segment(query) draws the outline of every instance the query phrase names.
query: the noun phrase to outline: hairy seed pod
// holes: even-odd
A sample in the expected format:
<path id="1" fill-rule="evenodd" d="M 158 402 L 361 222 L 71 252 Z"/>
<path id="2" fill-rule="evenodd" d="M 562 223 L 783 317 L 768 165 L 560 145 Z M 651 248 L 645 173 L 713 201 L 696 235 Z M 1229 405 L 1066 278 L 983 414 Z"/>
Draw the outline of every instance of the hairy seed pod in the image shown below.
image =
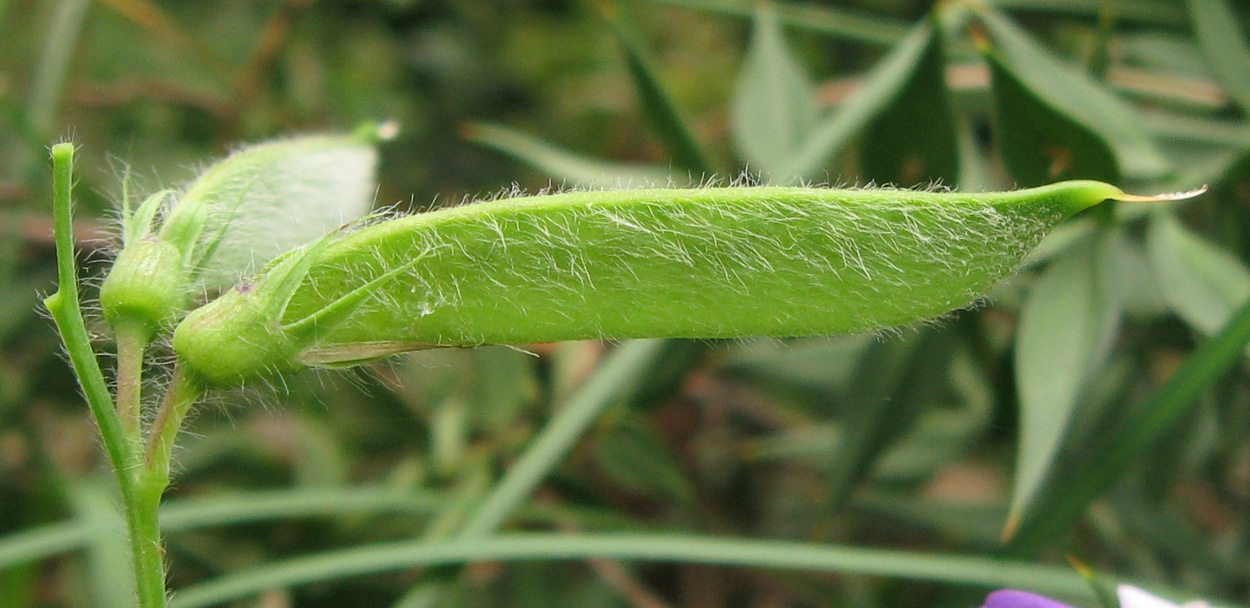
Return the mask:
<path id="1" fill-rule="evenodd" d="M 1072 214 L 1107 199 L 1134 199 L 1113 186 L 1093 181 L 1074 181 L 1014 192 L 973 194 L 947 192 L 760 187 L 577 192 L 499 200 L 384 221 L 345 235 L 335 235 L 279 259 L 260 276 L 189 315 L 174 334 L 174 347 L 184 366 L 208 385 L 231 386 L 263 374 L 313 365 L 346 365 L 413 349 L 567 340 L 654 337 L 721 338 L 842 334 L 905 325 L 969 305 L 1010 272 L 1050 229 Z"/>

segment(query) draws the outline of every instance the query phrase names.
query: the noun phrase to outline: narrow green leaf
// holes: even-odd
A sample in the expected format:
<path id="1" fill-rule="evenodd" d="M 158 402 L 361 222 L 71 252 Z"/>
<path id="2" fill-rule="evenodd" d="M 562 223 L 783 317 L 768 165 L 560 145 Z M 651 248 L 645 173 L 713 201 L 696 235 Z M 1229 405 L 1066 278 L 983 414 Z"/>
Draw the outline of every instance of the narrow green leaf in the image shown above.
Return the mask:
<path id="1" fill-rule="evenodd" d="M 822 471 L 828 471 L 833 467 L 841 465 L 830 457 L 846 439 L 845 425 L 834 423 L 818 423 L 796 425 L 775 433 L 746 440 L 741 445 L 741 459 L 747 463 L 770 463 L 799 464 Z"/>
<path id="2" fill-rule="evenodd" d="M 731 350 L 728 358 L 720 362 L 719 367 L 723 373 L 761 384 L 763 388 L 794 391 L 837 398 L 854 377 L 857 363 L 863 352 L 877 342 L 876 336 L 861 333 L 829 338 L 814 338 L 780 342 L 764 340 L 749 342 Z"/>
<path id="3" fill-rule="evenodd" d="M 461 385 L 468 395 L 475 426 L 496 433 L 505 434 L 511 431 L 518 418 L 528 406 L 536 400 L 540 391 L 536 374 L 537 359 L 528 353 L 504 347 L 483 347 L 467 352 L 471 371 L 469 381 Z"/>
<path id="4" fill-rule="evenodd" d="M 1209 65 L 1198 43 L 1191 37 L 1153 30 L 1136 31 L 1120 28 L 1114 33 L 1117 58 L 1121 65 L 1129 65 L 1149 73 L 1153 76 L 1166 78 L 1171 77 L 1190 79 L 1215 84 Z M 1202 114 L 1207 114 L 1212 107 L 1214 99 L 1203 93 L 1201 102 L 1198 98 L 1191 98 L 1188 102 L 1183 101 L 1190 92 L 1172 90 L 1167 93 L 1182 95 L 1174 98 L 1178 104 L 1177 109 L 1184 108 L 1190 111 L 1203 109 Z"/>
<path id="5" fill-rule="evenodd" d="M 675 165 L 690 172 L 695 181 L 712 176 L 715 172 L 699 147 L 690 129 L 672 99 L 662 85 L 641 43 L 612 5 L 605 5 L 604 12 L 613 31 L 625 54 L 626 61 L 641 103 L 641 107 L 654 132 L 665 145 Z"/>
<path id="6" fill-rule="evenodd" d="M 1020 402 L 1020 435 L 1010 520 L 1013 524 L 1024 513 L 1043 484 L 1063 442 L 1068 423 L 1087 383 L 1101 368 L 1119 323 L 1120 304 L 1105 286 L 1105 248 L 1113 240 L 1102 234 L 1094 243 L 1086 242 L 1054 261 L 1034 285 L 1022 311 L 1015 352 L 1015 370 Z"/>
<path id="7" fill-rule="evenodd" d="M 1238 259 L 1184 228 L 1169 212 L 1156 213 L 1151 223 L 1148 241 L 1150 257 L 1166 303 L 1185 321 L 1204 334 L 1211 335 L 1227 324 L 1232 315 L 1250 296 L 1250 271 Z"/>
<path id="8" fill-rule="evenodd" d="M 935 36 L 931 23 L 926 20 L 915 27 L 903 41 L 873 69 L 860 89 L 846 99 L 831 115 L 815 126 L 792 157 L 789 164 L 778 175 L 793 178 L 821 178 L 829 160 L 839 154 L 856 135 L 898 96 L 908 82 Z"/>
<path id="9" fill-rule="evenodd" d="M 633 417 L 629 417 L 614 425 L 600 436 L 594 445 L 594 460 L 608 477 L 628 490 L 672 502 L 687 503 L 693 494 L 690 484 L 678 465 L 672 453 L 652 429 Z"/>
<path id="10" fill-rule="evenodd" d="M 814 87 L 800 62 L 795 58 L 785 42 L 784 34 L 769 3 L 761 3 L 756 14 L 753 36 L 735 87 L 730 109 L 731 131 L 739 151 L 751 170 L 764 176 L 770 181 L 785 182 L 792 177 L 780 171 L 788 165 L 793 154 L 818 119 Z"/>
<path id="11" fill-rule="evenodd" d="M 1115 155 L 1120 169 L 1126 177 L 1143 179 L 1160 176 L 1171 168 L 1154 142 L 1142 127 L 1134 109 L 1084 72 L 1056 57 L 1006 17 L 992 8 L 977 8 L 979 20 L 988 30 L 993 40 L 993 49 L 1027 89 L 1035 96 L 1100 136 L 1109 143 Z"/>
<path id="12" fill-rule="evenodd" d="M 941 35 L 929 35 L 914 67 L 896 95 L 867 128 L 862 155 L 862 173 L 865 178 L 880 184 L 889 184 L 899 187 L 923 186 L 936 183 L 954 185 L 959 183 L 959 143 L 945 78 L 946 61 Z"/>
<path id="13" fill-rule="evenodd" d="M 93 533 L 88 541 L 87 562 L 87 572 L 92 606 L 99 606 L 103 608 L 123 608 L 134 605 L 136 595 L 133 577 L 129 575 L 130 565 L 129 546 L 126 537 L 126 528 L 119 509 L 106 491 L 97 483 L 88 480 L 71 488 L 71 502 L 78 519 Z"/>
<path id="14" fill-rule="evenodd" d="M 1061 491 L 1048 492 L 1046 503 L 1037 505 L 1035 517 L 1024 520 L 1008 547 L 1007 553 L 1014 556 L 1031 555 L 1047 545 L 1069 528 L 1091 503 L 1108 489 L 1146 453 L 1171 434 L 1176 425 L 1193 411 L 1199 397 L 1205 393 L 1237 362 L 1243 359 L 1250 339 L 1250 300 L 1236 311 L 1229 322 L 1196 349 L 1185 362 L 1154 394 L 1150 400 L 1135 410 L 1138 414 L 1128 421 L 1119 433 L 1095 447 L 1095 452 L 1088 455 L 1081 470 L 1063 479 Z"/>
<path id="15" fill-rule="evenodd" d="M 1116 231 L 1113 244 L 1108 249 L 1109 255 L 1107 259 L 1109 271 L 1104 273 L 1104 278 L 1115 291 L 1125 314 L 1147 318 L 1156 318 L 1168 312 L 1168 305 L 1156 278 L 1156 274 L 1143 244 L 1138 239 L 1130 238 L 1126 231 Z"/>
<path id="16" fill-rule="evenodd" d="M 662 168 L 650 165 L 613 163 L 587 157 L 559 148 L 549 143 L 503 126 L 482 124 L 472 124 L 465 127 L 464 136 L 470 140 L 497 150 L 571 185 L 601 188 L 639 187 L 651 185 L 662 185 L 670 183 L 670 173 Z"/>
<path id="17" fill-rule="evenodd" d="M 391 543 L 357 547 L 257 566 L 178 591 L 171 603 L 171 608 L 195 608 L 217 605 L 268 590 L 369 574 L 444 564 L 490 561 L 583 560 L 593 558 L 716 564 L 745 567 L 884 576 L 914 580 L 928 580 L 980 586 L 1020 588 L 1079 602 L 1090 602 L 1094 597 L 1080 576 L 1067 567 L 1021 563 L 997 559 L 840 546 L 823 543 L 807 543 L 683 535 L 591 535 L 515 534 L 469 542 L 456 541 Z"/>
<path id="18" fill-rule="evenodd" d="M 32 79 L 26 112 L 27 119 L 35 132 L 46 137 L 54 127 L 55 119 L 59 112 L 67 77 L 88 8 L 92 3 L 85 0 L 59 0 L 56 5 Z"/>
<path id="19" fill-rule="evenodd" d="M 1231 5 L 1224 0 L 1186 0 L 1190 18 L 1198 41 L 1212 70 L 1227 93 L 1244 112 L 1250 112 L 1250 43 L 1239 25 L 1239 18 Z"/>
<path id="20" fill-rule="evenodd" d="M 995 189 L 996 179 L 990 166 L 990 159 L 983 151 L 971 119 L 966 116 L 960 116 L 955 119 L 959 157 L 957 164 L 959 171 L 959 181 L 955 185 L 958 190 L 970 192 L 989 191 Z"/>
<path id="21" fill-rule="evenodd" d="M 994 0 L 994 5 L 1001 9 L 1005 9 L 1097 18 L 1105 12 L 1110 11 L 1118 21 L 1157 25 L 1177 26 L 1183 24 L 1185 17 L 1183 9 L 1170 0 L 1141 0 L 1123 1 L 1110 3 L 1105 0 Z"/>
<path id="22" fill-rule="evenodd" d="M 1184 114 L 1157 112 L 1144 112 L 1141 116 L 1145 127 L 1154 135 L 1160 139 L 1191 143 L 1199 143 L 1217 147 L 1231 147 L 1240 151 L 1250 148 L 1250 125 L 1240 120 L 1231 120 L 1224 118 L 1213 118 Z"/>
<path id="23" fill-rule="evenodd" d="M 848 431 L 831 454 L 832 468 L 829 484 L 828 508 L 836 509 L 843 506 L 856 486 L 870 470 L 881 454 L 897 444 L 894 440 L 912 425 L 919 412 L 917 405 L 923 401 L 905 398 L 908 385 L 915 382 L 935 356 L 943 357 L 947 350 L 934 340 L 936 332 L 928 330 L 903 339 L 872 345 L 860 360 L 851 390 L 855 405 L 847 414 L 844 426 Z"/>
<path id="24" fill-rule="evenodd" d="M 0 538 L 0 571 L 51 556 L 79 549 L 87 539 L 96 532 L 92 526 L 80 521 L 73 521 L 65 523 L 51 524 L 29 529 Z"/>
<path id="25" fill-rule="evenodd" d="M 895 20 L 875 15 L 858 13 L 838 6 L 788 3 L 774 7 L 779 21 L 786 25 L 843 39 L 852 40 L 885 48 L 892 47 L 907 34 L 907 26 Z M 749 19 L 754 13 L 749 2 L 726 2 L 722 0 L 649 0 L 650 3 L 672 6 Z"/>
<path id="26" fill-rule="evenodd" d="M 424 515 L 472 507 L 476 502 L 441 492 L 358 486 L 285 489 L 281 490 L 237 492 L 170 500 L 161 507 L 160 525 L 165 534 L 223 526 L 234 526 L 263 521 L 302 518 L 329 518 L 351 516 Z M 0 537 L 0 571 L 80 549 L 91 540 L 103 534 L 114 534 L 113 528 L 101 529 L 101 521 L 85 521 L 81 519 L 46 525 Z M 518 520 L 535 525 L 550 525 L 575 521 L 587 527 L 621 529 L 646 529 L 643 525 L 615 512 L 550 504 L 536 504 L 519 506 L 515 515 Z"/>
<path id="27" fill-rule="evenodd" d="M 990 68 L 998 143 L 1004 162 L 1012 176 L 1021 186 L 1038 185 L 1064 179 L 1086 178 L 1112 182 L 1120 182 L 1120 173 L 1113 150 L 1099 132 L 1037 93 L 1019 73 L 994 50 L 984 53 Z"/>
<path id="28" fill-rule="evenodd" d="M 982 438 L 993 415 L 991 383 L 968 347 L 950 343 L 950 349 L 942 349 L 943 343 L 936 348 L 925 348 L 927 352 L 919 353 L 921 370 L 911 373 L 895 401 L 920 404 L 923 408 L 907 433 L 891 443 L 870 472 L 873 480 L 886 484 L 895 482 L 907 485 L 924 483 L 967 456 L 967 449 Z"/>
<path id="29" fill-rule="evenodd" d="M 637 377 L 646 372 L 657 357 L 665 352 L 666 340 L 633 340 L 618 347 L 565 403 L 502 479 L 498 482 L 461 530 L 461 538 L 474 539 L 489 535 L 500 527 L 563 458 L 572 446 L 606 407 L 626 398 L 636 384 Z"/>

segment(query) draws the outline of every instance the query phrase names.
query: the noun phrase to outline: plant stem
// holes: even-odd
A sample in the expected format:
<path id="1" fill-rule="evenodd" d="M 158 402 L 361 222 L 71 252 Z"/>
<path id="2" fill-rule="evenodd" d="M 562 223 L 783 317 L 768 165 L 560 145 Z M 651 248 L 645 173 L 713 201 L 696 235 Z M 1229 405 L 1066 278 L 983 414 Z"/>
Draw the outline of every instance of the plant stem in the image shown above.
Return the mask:
<path id="1" fill-rule="evenodd" d="M 126 518 L 136 578 L 136 587 L 140 608 L 165 608 L 166 602 L 164 555 L 159 527 L 159 508 L 164 486 L 159 487 L 138 480 L 131 499 L 125 504 Z"/>
<path id="2" fill-rule="evenodd" d="M 173 445 L 189 410 L 203 393 L 203 389 L 176 367 L 172 380 L 155 419 L 148 432 L 143 469 L 144 485 L 151 484 L 152 489 L 158 486 L 161 493 L 169 484 Z"/>
<path id="3" fill-rule="evenodd" d="M 155 506 L 147 516 L 141 506 L 152 500 L 139 487 L 135 472 L 140 470 L 142 463 L 141 444 L 128 439 L 92 347 L 80 306 L 77 271 L 72 231 L 73 144 L 63 143 L 52 147 L 54 182 L 54 218 L 58 271 L 58 291 L 47 298 L 44 302 L 59 330 L 74 371 L 92 414 L 96 422 L 121 491 L 130 538 L 140 608 L 165 608 L 163 565 L 161 561 L 158 532 L 154 535 L 149 524 L 155 522 Z M 159 507 L 159 493 L 156 502 Z"/>
<path id="4" fill-rule="evenodd" d="M 143 359 L 148 341 L 148 329 L 141 324 L 130 322 L 120 322 L 113 325 L 117 346 L 116 396 L 118 417 L 123 431 L 128 441 L 135 445 L 143 443 L 140 424 Z"/>
<path id="5" fill-rule="evenodd" d="M 143 467 L 136 469 L 133 501 L 127 504 L 127 517 L 136 567 L 137 587 L 143 608 L 150 606 L 165 607 L 165 566 L 159 522 L 159 513 L 162 495 L 170 483 L 170 466 L 173 444 L 189 410 L 202 393 L 200 387 L 176 369 L 156 418 L 148 431 L 146 448 L 143 457 Z M 154 603 L 142 604 L 144 596 Z"/>

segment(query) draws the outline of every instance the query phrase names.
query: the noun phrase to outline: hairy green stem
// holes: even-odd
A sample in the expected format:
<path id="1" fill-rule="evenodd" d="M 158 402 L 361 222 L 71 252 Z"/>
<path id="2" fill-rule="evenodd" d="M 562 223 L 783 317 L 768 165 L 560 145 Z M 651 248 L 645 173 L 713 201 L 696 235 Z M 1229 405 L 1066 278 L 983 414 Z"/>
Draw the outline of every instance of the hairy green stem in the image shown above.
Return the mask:
<path id="1" fill-rule="evenodd" d="M 140 423 L 143 359 L 148 341 L 148 329 L 140 324 L 131 322 L 113 324 L 117 346 L 116 396 L 118 417 L 128 442 L 139 446 L 142 442 L 142 432 Z"/>
<path id="2" fill-rule="evenodd" d="M 54 182 L 54 218 L 58 271 L 58 291 L 45 299 L 44 303 L 56 323 L 75 373 L 92 414 L 95 419 L 121 491 L 131 545 L 140 608 L 163 608 L 165 604 L 164 577 L 159 545 L 159 531 L 152 528 L 160 498 L 145 517 L 143 505 L 151 501 L 138 486 L 138 480 L 133 473 L 142 466 L 140 445 L 129 441 L 92 347 L 80 306 L 77 271 L 72 231 L 73 144 L 63 143 L 52 147 Z"/>
<path id="3" fill-rule="evenodd" d="M 179 369 L 175 369 L 174 376 L 154 421 L 149 429 L 145 453 L 144 470 L 145 483 L 163 490 L 168 486 L 170 478 L 170 466 L 174 443 L 188 412 L 203 393 L 202 388 Z"/>
<path id="4" fill-rule="evenodd" d="M 164 555 L 159 526 L 159 505 L 164 488 L 138 482 L 134 492 L 132 501 L 125 505 L 127 523 L 136 577 L 136 587 L 140 608 L 164 608 L 166 604 L 166 589 Z"/>

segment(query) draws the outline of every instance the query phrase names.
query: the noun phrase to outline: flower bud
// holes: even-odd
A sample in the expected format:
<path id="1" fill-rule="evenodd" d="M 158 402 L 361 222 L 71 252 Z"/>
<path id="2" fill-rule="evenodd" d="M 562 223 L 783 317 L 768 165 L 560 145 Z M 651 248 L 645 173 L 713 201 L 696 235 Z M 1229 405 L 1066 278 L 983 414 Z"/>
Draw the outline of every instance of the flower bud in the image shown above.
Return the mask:
<path id="1" fill-rule="evenodd" d="M 375 143 L 394 135 L 393 125 L 366 125 L 350 135 L 319 135 L 290 138 L 246 147 L 206 169 L 168 210 L 158 229 L 154 224 L 168 192 L 155 195 L 124 219 L 126 241 L 102 289 L 101 299 L 106 318 L 113 324 L 131 318 L 155 330 L 183 316 L 192 293 L 224 291 L 242 276 L 263 266 L 278 255 L 314 240 L 368 212 L 374 197 Z"/>
<path id="2" fill-rule="evenodd" d="M 153 238 L 146 238 L 127 244 L 119 254 L 101 288 L 100 297 L 106 319 L 115 326 L 128 320 L 135 320 L 152 331 L 172 325 L 181 315 L 186 306 L 188 289 L 186 274 L 183 270 L 181 252 L 170 243 Z"/>

